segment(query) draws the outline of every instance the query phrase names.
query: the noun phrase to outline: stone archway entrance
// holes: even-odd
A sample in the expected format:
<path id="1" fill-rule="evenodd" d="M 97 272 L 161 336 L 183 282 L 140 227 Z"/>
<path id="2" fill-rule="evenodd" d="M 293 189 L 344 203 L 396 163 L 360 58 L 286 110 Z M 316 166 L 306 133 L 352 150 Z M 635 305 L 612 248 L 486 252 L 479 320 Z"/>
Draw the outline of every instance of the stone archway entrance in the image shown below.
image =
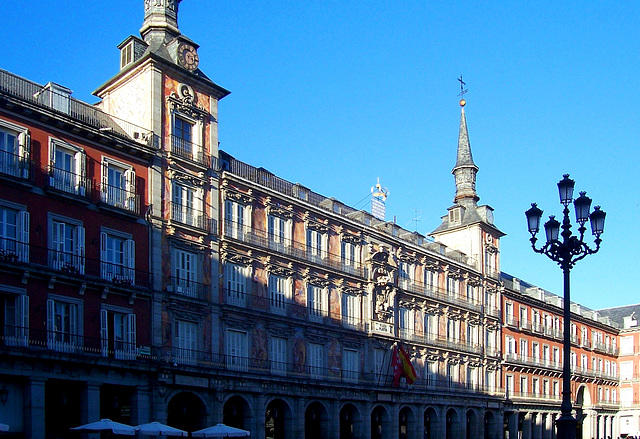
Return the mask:
<path id="1" fill-rule="evenodd" d="M 167 423 L 171 426 L 187 431 L 194 431 L 206 428 L 207 417 L 206 408 L 201 399 L 195 395 L 189 392 L 181 392 L 174 396 L 169 402 L 167 410 Z"/>

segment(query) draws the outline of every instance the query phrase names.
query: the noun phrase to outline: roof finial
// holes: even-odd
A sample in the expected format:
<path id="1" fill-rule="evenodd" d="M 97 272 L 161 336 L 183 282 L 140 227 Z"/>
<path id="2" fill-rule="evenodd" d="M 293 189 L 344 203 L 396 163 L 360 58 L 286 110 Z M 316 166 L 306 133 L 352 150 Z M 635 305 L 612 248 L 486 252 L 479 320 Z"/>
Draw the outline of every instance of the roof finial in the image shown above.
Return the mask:
<path id="1" fill-rule="evenodd" d="M 463 107 L 466 105 L 466 100 L 462 97 L 469 91 L 463 87 L 467 84 L 463 81 L 463 78 L 461 74 L 459 78 L 457 78 L 460 83 L 460 88 L 461 92 L 457 95 L 461 97 L 461 98 L 459 102 L 460 106 Z"/>

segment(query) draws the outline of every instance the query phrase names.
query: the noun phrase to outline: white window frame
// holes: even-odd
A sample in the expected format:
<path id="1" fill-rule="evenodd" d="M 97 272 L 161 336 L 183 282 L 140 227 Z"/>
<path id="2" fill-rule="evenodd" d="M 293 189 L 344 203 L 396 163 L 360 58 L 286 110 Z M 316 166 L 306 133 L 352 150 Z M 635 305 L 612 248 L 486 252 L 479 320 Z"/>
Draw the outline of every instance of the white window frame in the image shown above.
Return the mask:
<path id="1" fill-rule="evenodd" d="M 342 314 L 342 322 L 345 327 L 354 328 L 358 328 L 361 322 L 360 317 L 360 296 L 352 294 L 343 293 L 341 302 Z"/>
<path id="2" fill-rule="evenodd" d="M 280 252 L 284 252 L 286 248 L 290 247 L 291 243 L 292 227 L 292 220 L 270 213 L 267 216 L 267 221 L 268 235 L 267 240 L 271 249 L 276 250 Z"/>
<path id="3" fill-rule="evenodd" d="M 181 319 L 174 319 L 174 343 L 173 356 L 174 362 L 181 364 L 195 364 L 197 360 L 198 340 L 199 325 L 195 322 Z"/>
<path id="4" fill-rule="evenodd" d="M 398 311 L 398 326 L 400 333 L 400 337 L 403 338 L 408 339 L 412 337 L 414 333 L 414 312 L 412 309 L 405 307 L 400 307 Z"/>
<path id="5" fill-rule="evenodd" d="M 80 343 L 82 332 L 82 303 L 81 301 L 55 295 L 49 295 L 46 303 L 47 309 L 47 346 L 50 350 L 67 353 L 74 353 L 81 349 Z"/>
<path id="6" fill-rule="evenodd" d="M 103 227 L 100 233 L 101 269 L 101 278 L 118 283 L 123 283 L 131 285 L 135 285 L 135 243 L 130 234 Z M 116 241 L 122 242 L 122 258 L 121 262 L 113 260 L 115 255 L 110 243 Z"/>
<path id="7" fill-rule="evenodd" d="M 197 228 L 203 228 L 206 224 L 202 224 L 204 212 L 203 207 L 203 203 L 204 193 L 202 187 L 188 185 L 173 180 L 172 187 L 172 205 L 171 218 L 176 222 Z"/>
<path id="8" fill-rule="evenodd" d="M 357 382 L 359 377 L 359 354 L 358 350 L 354 349 L 350 349 L 344 348 L 342 354 L 342 373 L 343 381 L 350 382 Z"/>
<path id="9" fill-rule="evenodd" d="M 344 266 L 353 267 L 358 267 L 360 258 L 360 246 L 356 244 L 343 240 L 341 242 L 341 261 Z"/>
<path id="10" fill-rule="evenodd" d="M 398 268 L 398 282 L 400 287 L 404 289 L 410 288 L 413 283 L 415 276 L 415 265 L 408 262 L 401 261 Z"/>
<path id="11" fill-rule="evenodd" d="M 305 245 L 307 258 L 312 261 L 319 262 L 327 258 L 328 252 L 328 233 L 309 228 L 307 224 L 306 233 L 306 243 Z"/>
<path id="12" fill-rule="evenodd" d="M 308 283 L 307 288 L 307 303 L 309 315 L 309 320 L 321 323 L 328 314 L 328 293 L 326 288 Z"/>
<path id="13" fill-rule="evenodd" d="M 136 200 L 136 176 L 135 171 L 132 166 L 113 159 L 112 158 L 103 156 L 101 170 L 102 168 L 102 182 L 100 194 L 102 202 L 108 205 L 131 211 L 135 211 L 136 207 L 135 198 Z"/>
<path id="14" fill-rule="evenodd" d="M 25 206 L 1 200 L 0 201 L 0 256 L 9 260 L 15 258 L 16 261 L 25 262 L 29 262 L 29 239 L 30 215 Z M 15 223 L 10 217 L 15 216 Z"/>
<path id="15" fill-rule="evenodd" d="M 228 369 L 238 371 L 248 371 L 248 335 L 246 331 L 243 331 L 231 329 L 227 329 L 225 336 L 226 341 L 225 346 L 225 351 L 226 365 Z"/>
<path id="16" fill-rule="evenodd" d="M 251 231 L 251 215 L 252 209 L 250 205 L 246 205 L 230 199 L 226 199 L 224 203 L 225 235 L 233 238 L 245 241 L 245 234 Z"/>
<path id="17" fill-rule="evenodd" d="M 4 326 L 3 330 L 4 338 L 4 344 L 11 346 L 20 346 L 27 347 L 29 343 L 29 297 L 24 289 L 6 286 L 0 286 L 0 294 L 5 295 L 5 308 L 1 310 L 4 314 Z"/>
<path id="18" fill-rule="evenodd" d="M 56 139 L 50 138 L 49 146 L 50 170 L 50 186 L 62 191 L 73 194 L 83 196 L 88 196 L 85 179 L 86 175 L 86 153 L 82 148 Z M 64 163 L 61 164 L 58 156 L 58 151 L 71 157 L 68 170 Z"/>
<path id="19" fill-rule="evenodd" d="M 271 373 L 277 375 L 286 375 L 287 371 L 287 362 L 286 358 L 287 348 L 287 339 L 283 337 L 276 337 L 274 336 L 270 338 L 270 353 Z"/>
<path id="20" fill-rule="evenodd" d="M 243 265 L 229 262 L 225 262 L 224 269 L 224 278 L 227 302 L 228 304 L 236 306 L 245 307 L 247 296 L 249 275 L 248 274 L 250 267 Z"/>
<path id="21" fill-rule="evenodd" d="M 309 373 L 312 378 L 318 379 L 322 379 L 324 375 L 324 345 L 317 343 L 308 343 L 308 351 L 307 362 L 309 369 Z"/>
<path id="22" fill-rule="evenodd" d="M 109 347 L 110 341 L 109 337 L 113 335 L 113 354 L 116 359 L 123 360 L 133 360 L 137 357 L 136 334 L 136 315 L 129 310 L 108 306 L 104 306 L 100 311 L 101 333 L 101 348 L 102 356 L 106 357 L 110 355 Z M 114 323 L 112 328 L 109 327 L 110 320 L 109 315 L 113 316 Z M 115 322 L 117 319 L 119 324 L 116 326 Z"/>
<path id="23" fill-rule="evenodd" d="M 85 231 L 82 221 L 50 213 L 48 218 L 49 226 L 49 233 L 50 265 L 56 270 L 64 271 L 72 273 L 84 274 L 85 262 Z"/>
<path id="24" fill-rule="evenodd" d="M 17 125 L 0 119 L 0 173 L 24 179 L 29 178 L 29 161 L 31 153 L 31 137 L 28 129 L 22 126 Z"/>
<path id="25" fill-rule="evenodd" d="M 172 269 L 173 286 L 176 293 L 192 297 L 197 297 L 199 289 L 201 272 L 200 269 L 200 260 L 199 256 L 196 252 L 190 251 L 180 248 L 173 248 Z"/>
<path id="26" fill-rule="evenodd" d="M 274 274 L 269 274 L 268 286 L 269 296 L 269 308 L 272 313 L 280 315 L 286 315 L 290 300 L 291 300 L 292 280 L 290 277 L 279 276 Z"/>

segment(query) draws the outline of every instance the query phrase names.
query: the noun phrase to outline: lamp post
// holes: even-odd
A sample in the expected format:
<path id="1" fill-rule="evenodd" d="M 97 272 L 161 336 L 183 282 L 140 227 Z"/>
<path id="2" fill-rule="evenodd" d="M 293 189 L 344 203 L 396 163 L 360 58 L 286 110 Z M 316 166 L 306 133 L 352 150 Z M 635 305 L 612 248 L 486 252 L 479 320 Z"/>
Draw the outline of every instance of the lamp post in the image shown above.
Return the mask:
<path id="1" fill-rule="evenodd" d="M 556 420 L 557 439 L 576 439 L 577 420 L 572 415 L 571 390 L 571 373 L 570 306 L 570 271 L 574 264 L 588 255 L 596 253 L 600 247 L 606 213 L 596 206 L 590 214 L 591 199 L 586 196 L 586 192 L 580 192 L 580 196 L 574 201 L 573 196 L 575 181 L 569 178 L 569 174 L 565 174 L 558 184 L 561 203 L 564 207 L 562 224 L 552 215 L 544 225 L 546 237 L 546 243 L 540 248 L 536 248 L 537 236 L 543 211 L 537 207 L 536 203 L 532 203 L 531 208 L 525 212 L 528 224 L 528 229 L 532 236 L 530 240 L 534 251 L 545 255 L 560 265 L 563 271 L 564 279 L 564 291 L 563 384 L 561 410 L 561 416 Z M 585 225 L 586 221 L 590 219 L 592 233 L 595 237 L 595 249 L 590 248 L 584 241 Z M 568 207 L 572 201 L 574 205 L 579 236 L 572 234 Z"/>

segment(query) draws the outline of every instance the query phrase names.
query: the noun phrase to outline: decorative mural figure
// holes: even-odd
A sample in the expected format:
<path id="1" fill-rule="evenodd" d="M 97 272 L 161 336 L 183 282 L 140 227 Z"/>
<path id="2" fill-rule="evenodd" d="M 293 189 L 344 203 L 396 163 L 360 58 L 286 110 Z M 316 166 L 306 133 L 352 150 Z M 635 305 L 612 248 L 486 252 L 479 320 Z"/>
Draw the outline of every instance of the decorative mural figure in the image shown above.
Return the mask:
<path id="1" fill-rule="evenodd" d="M 293 368 L 294 372 L 304 372 L 305 365 L 306 361 L 306 344 L 303 332 L 301 328 L 296 328 L 293 346 L 292 350 Z"/>
<path id="2" fill-rule="evenodd" d="M 268 359 L 267 341 L 268 339 L 266 330 L 262 324 L 258 324 L 255 328 L 253 338 L 254 340 L 251 357 L 255 366 L 259 368 L 266 368 Z"/>
<path id="3" fill-rule="evenodd" d="M 342 361 L 340 344 L 338 340 L 334 338 L 330 342 L 328 346 L 328 369 L 329 375 L 337 377 L 341 377 L 341 367 Z"/>

